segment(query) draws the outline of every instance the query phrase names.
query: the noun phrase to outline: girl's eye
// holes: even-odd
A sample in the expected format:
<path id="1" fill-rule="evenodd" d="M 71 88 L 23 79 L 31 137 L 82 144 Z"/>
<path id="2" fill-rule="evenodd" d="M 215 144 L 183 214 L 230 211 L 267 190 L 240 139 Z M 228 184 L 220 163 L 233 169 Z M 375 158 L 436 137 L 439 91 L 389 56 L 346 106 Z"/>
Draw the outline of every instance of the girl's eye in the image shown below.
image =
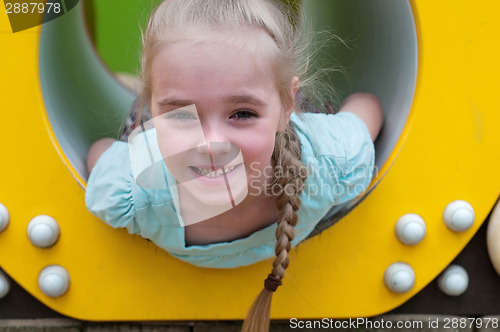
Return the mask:
<path id="1" fill-rule="evenodd" d="M 249 119 L 257 116 L 254 111 L 243 109 L 244 110 L 239 110 L 230 117 L 239 120 L 247 120 Z"/>

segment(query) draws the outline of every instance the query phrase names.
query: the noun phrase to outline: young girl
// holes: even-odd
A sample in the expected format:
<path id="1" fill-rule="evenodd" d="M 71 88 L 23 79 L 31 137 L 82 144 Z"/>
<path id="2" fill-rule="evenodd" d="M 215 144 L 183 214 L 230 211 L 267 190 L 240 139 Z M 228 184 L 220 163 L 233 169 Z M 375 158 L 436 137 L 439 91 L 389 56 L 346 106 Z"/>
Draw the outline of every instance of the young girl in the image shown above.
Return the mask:
<path id="1" fill-rule="evenodd" d="M 86 203 L 90 211 L 113 227 L 126 227 L 130 233 L 136 233 L 151 240 L 174 256 L 198 266 L 224 268 L 246 265 L 275 256 L 272 271 L 244 323 L 244 331 L 264 331 L 268 329 L 271 295 L 280 284 L 288 264 L 288 251 L 308 235 L 332 206 L 354 198 L 366 189 L 370 182 L 374 158 L 373 142 L 382 126 L 382 110 L 377 98 L 370 94 L 358 93 L 346 99 L 338 114 L 297 113 L 295 98 L 298 88 L 305 86 L 305 70 L 308 66 L 298 30 L 285 9 L 279 4 L 265 0 L 164 0 L 152 15 L 143 38 L 142 78 L 144 85 L 141 110 L 147 106 L 151 111 L 153 127 L 143 133 L 162 155 L 163 174 L 167 174 L 168 189 L 154 189 L 143 187 L 133 169 L 134 157 L 126 142 L 104 139 L 94 143 L 89 152 L 88 167 L 91 173 L 87 184 Z M 205 214 L 205 210 L 214 206 L 218 208 Z"/>

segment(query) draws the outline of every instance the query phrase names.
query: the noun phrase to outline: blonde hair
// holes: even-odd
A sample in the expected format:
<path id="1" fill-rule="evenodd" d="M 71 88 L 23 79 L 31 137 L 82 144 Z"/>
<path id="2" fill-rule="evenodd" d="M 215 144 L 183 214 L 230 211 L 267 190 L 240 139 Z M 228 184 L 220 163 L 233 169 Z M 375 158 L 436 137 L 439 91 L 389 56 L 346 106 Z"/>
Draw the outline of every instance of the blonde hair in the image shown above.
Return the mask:
<path id="1" fill-rule="evenodd" d="M 256 42 L 229 40 L 237 47 L 249 47 L 256 52 L 260 51 L 270 55 L 275 72 L 277 85 L 283 107 L 283 111 L 290 108 L 294 101 L 291 95 L 293 77 L 300 77 L 300 86 L 305 87 L 310 83 L 305 76 L 308 70 L 308 46 L 306 40 L 299 32 L 297 21 L 292 10 L 280 3 L 263 0 L 164 0 L 152 14 L 143 37 L 142 76 L 144 88 L 140 98 L 140 109 L 151 104 L 151 65 L 157 49 L 166 44 L 175 42 L 186 37 L 186 31 L 193 27 L 198 32 L 207 31 L 220 33 L 224 35 L 239 28 L 255 28 L 266 33 L 270 42 L 266 43 L 262 38 Z M 306 178 L 305 166 L 301 161 L 300 142 L 290 120 L 286 129 L 277 133 L 272 160 L 273 166 L 285 170 L 275 181 L 282 189 L 277 200 L 279 212 L 276 235 L 275 258 L 272 271 L 265 284 L 275 282 L 275 287 L 280 284 L 289 263 L 288 254 L 295 235 L 295 226 L 298 220 L 296 212 L 301 204 L 299 196 Z M 243 325 L 243 331 L 268 331 L 269 327 L 270 306 L 273 292 L 267 285 L 261 292 L 251 307 Z"/>

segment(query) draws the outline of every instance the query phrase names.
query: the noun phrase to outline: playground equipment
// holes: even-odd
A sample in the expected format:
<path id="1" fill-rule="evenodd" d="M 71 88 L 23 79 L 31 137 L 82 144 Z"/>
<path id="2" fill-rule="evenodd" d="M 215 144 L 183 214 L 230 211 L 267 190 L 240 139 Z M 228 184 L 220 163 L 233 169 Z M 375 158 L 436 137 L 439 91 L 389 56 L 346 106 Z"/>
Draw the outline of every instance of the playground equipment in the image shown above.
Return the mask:
<path id="1" fill-rule="evenodd" d="M 494 43 L 500 31 L 500 24 L 496 18 L 500 5 L 497 1 L 489 0 L 480 6 L 464 1 L 330 1 L 305 1 L 305 8 L 320 22 L 334 22 L 340 36 L 352 36 L 357 47 L 338 55 L 349 73 L 349 81 L 335 82 L 345 91 L 367 91 L 375 93 L 382 101 L 387 120 L 382 135 L 376 144 L 378 171 L 370 189 L 361 199 L 331 211 L 325 218 L 339 222 L 292 249 L 286 280 L 274 299 L 270 318 L 330 317 L 334 318 L 370 316 L 386 312 L 404 303 L 442 272 L 470 240 L 492 209 L 499 195 L 500 177 L 497 170 L 500 159 L 499 105 L 495 82 L 500 75 Z M 82 5 L 78 4 L 72 11 L 44 25 L 13 34 L 5 11 L 0 13 L 1 107 L 4 116 L 0 124 L 4 139 L 0 177 L 0 244 L 0 266 L 19 284 L 46 305 L 67 316 L 88 320 L 147 320 L 242 319 L 269 269 L 270 261 L 231 270 L 202 269 L 181 262 L 142 238 L 108 227 L 85 209 L 84 192 L 87 175 L 84 165 L 88 146 L 97 138 L 116 134 L 134 98 L 133 94 L 118 83 L 96 54 L 85 27 Z M 27 235 L 30 221 L 48 215 L 60 228 L 59 236 L 42 236 L 44 245 L 39 246 Z M 420 235 L 395 228 L 401 217 L 413 213 L 421 218 L 412 225 L 420 225 Z M 406 287 L 385 286 L 402 279 Z"/>

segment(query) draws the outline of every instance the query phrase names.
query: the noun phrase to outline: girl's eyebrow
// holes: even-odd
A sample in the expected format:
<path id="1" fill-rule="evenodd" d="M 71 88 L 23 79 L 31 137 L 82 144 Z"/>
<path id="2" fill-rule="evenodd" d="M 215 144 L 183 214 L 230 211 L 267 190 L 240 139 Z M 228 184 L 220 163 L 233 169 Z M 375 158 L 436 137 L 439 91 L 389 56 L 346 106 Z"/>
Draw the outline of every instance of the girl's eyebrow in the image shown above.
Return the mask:
<path id="1" fill-rule="evenodd" d="M 233 95 L 235 96 L 231 96 L 224 98 L 224 102 L 228 103 L 237 104 L 246 103 L 253 104 L 257 106 L 265 106 L 265 104 L 263 101 L 256 97 L 251 95 Z"/>
<path id="2" fill-rule="evenodd" d="M 260 99 L 254 96 L 250 95 L 232 95 L 234 96 L 229 96 L 223 99 L 224 103 L 239 104 L 246 103 L 253 104 L 257 106 L 265 106 L 266 104 Z M 173 99 L 167 98 L 158 102 L 158 106 L 187 106 L 195 104 L 195 102 L 191 100 L 177 99 Z"/>
<path id="3" fill-rule="evenodd" d="M 191 100 L 173 99 L 166 98 L 158 102 L 158 105 L 161 106 L 167 106 L 165 105 L 172 106 L 187 106 L 195 104 L 195 102 Z"/>

